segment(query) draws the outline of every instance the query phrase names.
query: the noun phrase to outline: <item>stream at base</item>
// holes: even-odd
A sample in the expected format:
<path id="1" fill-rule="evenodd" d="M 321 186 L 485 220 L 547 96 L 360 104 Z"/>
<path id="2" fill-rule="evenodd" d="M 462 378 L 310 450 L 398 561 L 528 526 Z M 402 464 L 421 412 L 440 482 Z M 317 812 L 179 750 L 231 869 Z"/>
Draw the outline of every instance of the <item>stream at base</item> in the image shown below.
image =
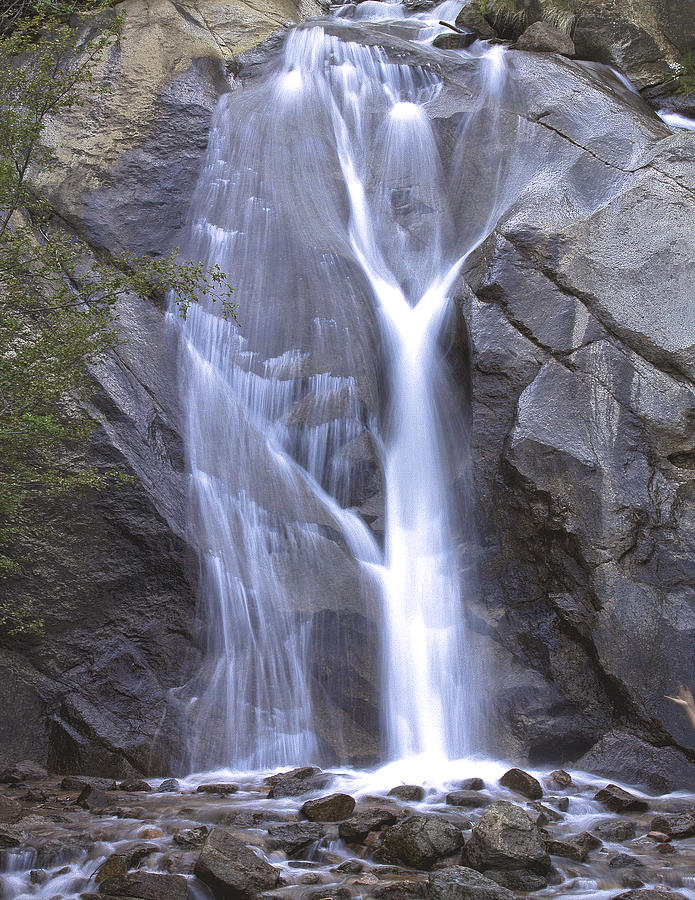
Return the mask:
<path id="1" fill-rule="evenodd" d="M 507 766 L 496 761 L 458 760 L 439 767 L 436 779 L 423 779 L 423 761 L 415 758 L 370 771 L 321 772 L 312 768 L 281 780 L 275 772 L 213 772 L 180 779 L 177 792 L 157 792 L 163 780 L 150 780 L 150 790 L 105 790 L 108 806 L 90 811 L 75 804 L 81 785 L 51 777 L 16 786 L 0 785 L 0 813 L 6 823 L 11 805 L 22 806 L 22 817 L 14 824 L 0 824 L 0 898 L 45 900 L 103 896 L 110 883 L 96 873 L 123 860 L 129 873 L 179 873 L 188 880 L 179 884 L 190 900 L 210 900 L 214 895 L 193 873 L 206 834 L 215 827 L 233 835 L 273 866 L 279 880 L 276 888 L 259 892 L 257 896 L 303 900 L 323 898 L 366 900 L 373 898 L 427 898 L 428 880 L 444 867 L 461 864 L 461 849 L 421 867 L 405 864 L 387 853 L 388 832 L 413 816 L 435 818 L 461 830 L 462 840 L 469 843 L 474 825 L 494 800 L 508 800 L 538 823 L 551 852 L 552 867 L 532 890 L 511 890 L 516 897 L 612 898 L 641 885 L 671 889 L 679 896 L 695 900 L 695 836 L 661 843 L 648 835 L 655 815 L 695 808 L 695 795 L 679 794 L 651 797 L 629 787 L 633 798 L 646 800 L 647 810 L 615 814 L 593 798 L 607 780 L 573 771 L 570 784 L 559 785 L 548 772 L 534 771 L 544 793 L 540 801 L 531 801 L 498 783 Z M 338 821 L 311 823 L 300 809 L 307 799 L 343 792 L 357 802 L 354 810 Z M 584 860 L 557 855 L 573 836 L 589 832 L 595 838 Z M 358 833 L 365 814 L 376 811 L 370 833 Z M 173 897 L 171 882 L 148 896 Z M 127 896 L 127 882 L 120 882 L 119 896 Z M 216 793 L 198 789 L 217 784 Z M 540 879 L 527 870 L 523 877 Z M 468 806 L 452 805 L 457 798 Z M 459 791 L 465 778 L 468 790 Z M 21 800 L 30 791 L 34 799 Z"/>

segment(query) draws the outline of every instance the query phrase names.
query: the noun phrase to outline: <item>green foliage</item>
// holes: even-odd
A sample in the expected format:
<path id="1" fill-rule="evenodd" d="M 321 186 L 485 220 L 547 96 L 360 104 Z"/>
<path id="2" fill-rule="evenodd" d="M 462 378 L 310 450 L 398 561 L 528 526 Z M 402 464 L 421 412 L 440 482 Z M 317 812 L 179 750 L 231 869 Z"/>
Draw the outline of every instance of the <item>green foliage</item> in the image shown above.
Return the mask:
<path id="1" fill-rule="evenodd" d="M 88 366 L 98 362 L 120 342 L 116 306 L 119 298 L 132 293 L 145 297 L 170 292 L 185 316 L 188 306 L 202 296 L 221 303 L 223 316 L 236 316 L 225 274 L 218 268 L 178 260 L 176 253 L 160 259 L 138 258 L 125 254 L 115 260 L 99 258 L 53 221 L 51 210 L 32 182 L 31 172 L 47 163 L 40 141 L 48 119 L 84 102 L 86 94 L 98 90 L 96 71 L 103 54 L 119 33 L 121 17 L 90 13 L 89 25 L 99 24 L 97 37 L 83 40 L 84 15 L 63 22 L 53 14 L 56 3 L 34 0 L 34 8 L 46 5 L 50 11 L 23 17 L 0 41 L 0 578 L 20 573 L 19 551 L 42 531 L 32 512 L 38 498 L 102 487 L 108 477 L 82 465 L 66 465 L 66 456 L 89 439 L 93 424 L 79 404 L 92 392 Z M 0 605 L 0 629 L 14 633 L 41 628 L 27 606 L 10 610 Z"/>
<path id="2" fill-rule="evenodd" d="M 678 78 L 677 92 L 686 94 L 695 91 L 695 51 L 691 50 L 686 53 L 682 58 Z"/>
<path id="3" fill-rule="evenodd" d="M 571 33 L 574 27 L 576 18 L 571 3 L 567 0 L 540 0 L 541 7 L 543 16 L 543 20 L 548 22 L 561 31 L 567 34 Z"/>
<path id="4" fill-rule="evenodd" d="M 524 27 L 528 19 L 528 14 L 526 9 L 521 3 L 516 0 L 488 0 L 487 5 L 489 15 L 498 29 L 513 28 L 518 31 Z"/>

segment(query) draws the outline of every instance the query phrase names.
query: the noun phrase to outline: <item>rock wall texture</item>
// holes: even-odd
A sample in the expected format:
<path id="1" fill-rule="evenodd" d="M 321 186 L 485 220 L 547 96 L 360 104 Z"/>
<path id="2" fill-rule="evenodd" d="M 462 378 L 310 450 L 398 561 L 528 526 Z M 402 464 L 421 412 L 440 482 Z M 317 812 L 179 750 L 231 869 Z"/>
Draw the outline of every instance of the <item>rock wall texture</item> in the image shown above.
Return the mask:
<path id="1" fill-rule="evenodd" d="M 695 318 L 691 293 L 695 275 L 695 134 L 672 134 L 643 101 L 597 65 L 513 50 L 509 57 L 516 82 L 526 87 L 509 98 L 501 117 L 499 140 L 520 165 L 535 156 L 554 163 L 555 178 L 526 176 L 515 203 L 467 266 L 457 292 L 461 319 L 451 358 L 467 387 L 477 499 L 479 598 L 475 603 L 475 630 L 495 664 L 495 746 L 501 753 L 537 762 L 580 759 L 586 767 L 636 772 L 655 789 L 695 784 L 688 758 L 695 758 L 695 739 L 679 709 L 663 698 L 695 674 Z M 0 650 L 5 715 L 0 726 L 0 743 L 6 760 L 38 756 L 56 770 L 114 775 L 170 770 L 184 757 L 176 690 L 197 666 L 200 628 L 195 609 L 195 567 L 186 548 L 184 477 L 171 346 L 162 311 L 133 298 L 120 309 L 126 345 L 94 373 L 97 388 L 92 410 L 100 425 L 90 458 L 97 466 L 117 465 L 132 478 L 113 490 L 45 511 L 57 534 L 44 540 L 29 587 L 42 597 L 49 637 L 41 642 L 10 643 Z M 94 248 L 159 253 L 169 249 L 185 217 L 206 142 L 211 113 L 231 74 L 252 75 L 258 57 L 248 51 L 287 23 L 321 11 L 311 5 L 128 0 L 125 32 L 104 60 L 103 75 L 112 91 L 53 126 L 48 135 L 55 165 L 42 182 L 60 218 Z M 353 756 L 363 761 L 376 745 L 377 679 L 373 627 L 328 606 L 318 615 L 323 633 L 343 637 L 315 667 L 330 700 L 326 723 L 346 709 L 359 723 Z M 683 4 L 616 3 L 583 3 L 573 35 L 581 56 L 581 23 L 610 11 L 625 55 L 605 58 L 639 80 L 639 65 L 625 62 L 642 39 L 622 26 L 624 10 L 640 8 L 663 57 L 674 60 L 692 20 L 679 24 Z M 444 143 L 470 100 L 463 69 L 438 51 L 423 50 L 416 60 L 443 75 L 447 87 L 431 112 Z M 645 69 L 643 86 L 660 84 L 663 73 Z M 365 501 L 365 517 L 378 520 L 380 509 Z M 415 52 L 392 41 L 398 58 Z"/>

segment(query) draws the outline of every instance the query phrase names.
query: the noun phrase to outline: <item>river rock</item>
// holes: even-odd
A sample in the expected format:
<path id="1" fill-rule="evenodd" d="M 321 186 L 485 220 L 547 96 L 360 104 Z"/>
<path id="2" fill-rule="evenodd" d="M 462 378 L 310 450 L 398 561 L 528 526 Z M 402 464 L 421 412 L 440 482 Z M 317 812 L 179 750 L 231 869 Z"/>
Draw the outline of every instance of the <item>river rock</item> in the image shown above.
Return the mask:
<path id="1" fill-rule="evenodd" d="M 434 862 L 457 852 L 464 843 L 461 829 L 441 818 L 434 816 L 410 816 L 403 821 L 384 830 L 381 834 L 381 845 L 388 857 L 413 868 L 429 869 Z"/>
<path id="2" fill-rule="evenodd" d="M 578 768 L 607 777 L 615 777 L 624 782 L 638 786 L 642 786 L 653 792 L 666 793 L 676 790 L 695 790 L 695 768 L 685 756 L 674 748 L 664 747 L 657 748 L 627 732 L 616 730 L 604 737 L 577 761 Z"/>
<path id="3" fill-rule="evenodd" d="M 100 884 L 100 894 L 105 894 L 111 897 L 137 898 L 137 900 L 188 900 L 188 883 L 186 878 L 181 875 L 158 874 L 147 872 L 134 872 L 104 879 Z"/>
<path id="4" fill-rule="evenodd" d="M 316 767 L 300 767 L 289 772 L 276 775 L 265 779 L 270 785 L 268 798 L 276 798 L 297 796 L 322 789 L 330 783 L 330 776 L 325 775 Z"/>
<path id="5" fill-rule="evenodd" d="M 94 877 L 95 882 L 99 884 L 107 879 L 126 874 L 130 867 L 130 862 L 128 856 L 120 853 L 110 855 L 97 871 Z"/>
<path id="6" fill-rule="evenodd" d="M 565 33 L 556 28 L 547 22 L 540 21 L 531 24 L 520 36 L 515 45 L 517 49 L 527 51 L 557 53 L 569 57 L 575 57 L 575 45 L 571 38 Z"/>
<path id="7" fill-rule="evenodd" d="M 550 854 L 567 858 L 582 862 L 586 859 L 590 851 L 602 847 L 602 841 L 588 832 L 584 832 L 562 840 L 552 839 L 546 841 L 546 848 Z"/>
<path id="8" fill-rule="evenodd" d="M 109 791 L 116 790 L 117 786 L 113 779 L 93 777 L 65 776 L 60 783 L 61 790 L 80 793 L 86 786 L 90 785 L 102 791 Z"/>
<path id="9" fill-rule="evenodd" d="M 39 780 L 47 776 L 47 770 L 42 766 L 32 761 L 26 760 L 15 764 L 2 770 L 0 774 L 0 784 L 16 784 L 33 780 Z"/>
<path id="10" fill-rule="evenodd" d="M 486 869 L 484 875 L 506 889 L 513 891 L 533 892 L 543 889 L 548 886 L 549 881 L 547 877 L 524 869 L 514 869 L 510 870 L 498 869 Z"/>
<path id="11" fill-rule="evenodd" d="M 252 900 L 265 891 L 273 890 L 278 883 L 280 872 L 265 861 L 249 847 L 225 830 L 215 827 L 210 833 L 204 843 L 194 868 L 195 875 L 211 888 L 217 900 L 226 900 L 231 897 Z"/>
<path id="12" fill-rule="evenodd" d="M 268 830 L 269 838 L 268 844 L 271 849 L 280 849 L 291 857 L 299 853 L 312 844 L 317 842 L 325 836 L 325 830 L 320 824 L 311 822 L 310 823 L 298 822 L 270 826 Z"/>
<path id="13" fill-rule="evenodd" d="M 201 784 L 196 788 L 196 792 L 200 793 L 228 795 L 238 791 L 238 785 L 231 783 L 213 783 L 211 784 Z"/>
<path id="14" fill-rule="evenodd" d="M 626 812 L 630 811 L 639 812 L 645 811 L 649 808 L 647 801 L 636 797 L 618 786 L 613 784 L 609 784 L 600 790 L 595 795 L 593 799 L 602 803 L 614 812 Z"/>
<path id="15" fill-rule="evenodd" d="M 475 791 L 479 791 L 484 790 L 485 784 L 482 778 L 478 777 L 471 777 L 460 782 L 458 790 Z"/>
<path id="16" fill-rule="evenodd" d="M 139 792 L 148 793 L 153 791 L 152 786 L 147 782 L 142 779 L 135 778 L 124 781 L 119 785 L 119 790 L 127 792 Z"/>
<path id="17" fill-rule="evenodd" d="M 476 790 L 460 790 L 451 792 L 446 795 L 446 803 L 449 805 L 466 808 L 475 808 L 489 805 L 492 801 L 491 797 Z"/>
<path id="18" fill-rule="evenodd" d="M 78 805 L 86 809 L 93 810 L 100 810 L 105 808 L 110 802 L 105 792 L 97 788 L 90 784 L 83 788 L 75 802 Z"/>
<path id="19" fill-rule="evenodd" d="M 549 777 L 552 782 L 558 786 L 564 788 L 572 784 L 572 778 L 570 774 L 563 770 L 556 770 L 551 772 Z"/>
<path id="20" fill-rule="evenodd" d="M 656 888 L 654 889 L 641 889 L 631 890 L 614 896 L 611 900 L 688 900 L 685 896 L 678 892 L 665 889 Z"/>
<path id="21" fill-rule="evenodd" d="M 482 14 L 479 3 L 472 2 L 465 5 L 458 15 L 455 22 L 458 27 L 467 29 L 473 32 L 480 37 L 486 40 L 493 39 L 497 36 L 495 31 Z"/>
<path id="22" fill-rule="evenodd" d="M 162 781 L 157 789 L 161 793 L 179 793 L 181 789 L 179 781 L 175 778 L 167 778 Z"/>
<path id="23" fill-rule="evenodd" d="M 379 831 L 384 827 L 392 825 L 396 822 L 398 817 L 392 809 L 380 807 L 357 807 L 353 815 L 348 819 L 339 824 L 338 829 L 340 837 L 348 843 L 354 842 L 359 843 L 363 841 L 370 832 Z"/>
<path id="24" fill-rule="evenodd" d="M 391 796 L 404 802 L 420 802 L 424 799 L 425 793 L 424 789 L 420 786 L 416 785 L 398 785 L 388 791 L 387 796 Z"/>
<path id="25" fill-rule="evenodd" d="M 194 847 L 202 845 L 209 833 L 209 828 L 203 824 L 192 828 L 188 828 L 177 831 L 173 837 L 173 841 L 180 846 L 187 847 Z"/>
<path id="26" fill-rule="evenodd" d="M 337 822 L 348 818 L 355 809 L 355 799 L 349 795 L 342 793 L 336 793 L 312 800 L 306 801 L 300 809 L 300 813 L 312 822 Z"/>
<path id="27" fill-rule="evenodd" d="M 370 896 L 378 900 L 410 900 L 410 898 L 416 898 L 419 900 L 423 897 L 426 887 L 424 883 L 420 881 L 410 880 L 401 880 L 382 885 L 375 885 L 370 888 Z"/>
<path id="28" fill-rule="evenodd" d="M 531 800 L 539 800 L 543 795 L 543 791 L 540 782 L 533 776 L 518 768 L 512 768 L 505 773 L 499 780 L 500 784 L 516 792 L 521 794 Z"/>
<path id="29" fill-rule="evenodd" d="M 615 869 L 632 867 L 637 869 L 645 864 L 635 856 L 621 852 L 609 856 L 608 861 L 609 868 Z"/>
<path id="30" fill-rule="evenodd" d="M 693 808 L 670 814 L 668 813 L 658 815 L 653 818 L 651 824 L 651 830 L 657 832 L 662 832 L 676 839 L 681 839 L 691 837 L 695 835 L 695 806 Z"/>
<path id="31" fill-rule="evenodd" d="M 627 820 L 617 820 L 611 819 L 597 824 L 593 830 L 596 835 L 604 841 L 615 842 L 620 842 L 632 839 L 636 834 L 635 824 Z"/>
<path id="32" fill-rule="evenodd" d="M 511 900 L 515 896 L 510 891 L 475 870 L 462 866 L 451 866 L 432 873 L 429 877 L 427 897 L 431 900 Z"/>
<path id="33" fill-rule="evenodd" d="M 466 846 L 464 856 L 468 865 L 482 872 L 488 869 L 525 869 L 544 875 L 550 869 L 550 858 L 545 847 L 540 829 L 532 823 L 524 810 L 508 801 L 496 801 L 473 826 L 471 837 Z"/>

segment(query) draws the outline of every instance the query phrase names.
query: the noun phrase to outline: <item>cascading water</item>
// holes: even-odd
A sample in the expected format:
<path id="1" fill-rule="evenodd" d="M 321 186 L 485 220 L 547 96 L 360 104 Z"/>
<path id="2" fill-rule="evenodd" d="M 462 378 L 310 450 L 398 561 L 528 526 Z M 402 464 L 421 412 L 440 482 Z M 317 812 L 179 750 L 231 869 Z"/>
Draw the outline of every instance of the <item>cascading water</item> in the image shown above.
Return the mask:
<path id="1" fill-rule="evenodd" d="M 363 25 L 336 22 L 293 29 L 286 38 L 282 64 L 249 88 L 223 96 L 215 117 L 206 162 L 197 187 L 187 253 L 228 271 L 240 305 L 240 328 L 224 321 L 203 301 L 181 325 L 185 437 L 191 476 L 192 534 L 199 551 L 209 651 L 207 664 L 192 689 L 193 766 L 265 767 L 315 760 L 323 753 L 315 729 L 322 674 L 312 665 L 311 596 L 350 596 L 380 615 L 385 750 L 389 759 L 417 755 L 450 759 L 482 748 L 481 661 L 466 633 L 465 592 L 470 586 L 461 550 L 467 531 L 466 438 L 461 405 L 444 359 L 452 291 L 466 256 L 488 235 L 507 196 L 502 151 L 493 148 L 504 70 L 502 50 L 478 44 L 466 54 L 470 101 L 445 158 L 431 116 L 442 88 L 434 51 L 431 66 L 407 59 L 408 40 L 374 31 L 369 19 L 384 19 L 384 4 L 358 6 Z M 354 496 L 365 469 L 352 450 L 367 435 L 379 449 L 386 493 L 383 550 L 356 510 Z M 432 38 L 443 15 L 455 16 L 460 3 L 400 23 L 414 42 Z M 487 143 L 489 178 L 480 185 L 474 155 Z"/>

